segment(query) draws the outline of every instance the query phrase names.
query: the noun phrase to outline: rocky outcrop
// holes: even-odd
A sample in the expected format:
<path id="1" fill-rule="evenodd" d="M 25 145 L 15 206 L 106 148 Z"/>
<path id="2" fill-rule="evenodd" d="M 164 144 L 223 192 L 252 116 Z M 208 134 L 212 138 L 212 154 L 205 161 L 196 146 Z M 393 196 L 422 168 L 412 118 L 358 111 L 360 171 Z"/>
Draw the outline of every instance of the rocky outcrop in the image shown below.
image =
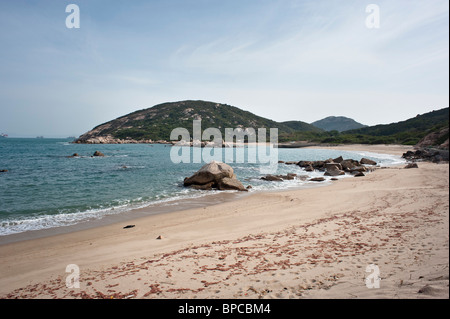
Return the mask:
<path id="1" fill-rule="evenodd" d="M 419 149 L 415 151 L 408 151 L 402 155 L 403 156 L 401 157 L 413 162 L 418 161 L 428 161 L 436 163 L 444 162 L 448 162 L 449 160 L 449 151 L 447 150 L 436 149 L 430 148 L 426 148 L 424 149 Z"/>
<path id="2" fill-rule="evenodd" d="M 311 172 L 316 170 L 324 172 L 324 176 L 329 176 L 333 177 L 343 175 L 349 173 L 355 176 L 365 176 L 364 172 L 371 171 L 375 168 L 370 167 L 378 164 L 374 161 L 366 158 L 362 158 L 361 160 L 345 159 L 341 156 L 333 159 L 331 158 L 326 160 L 310 161 L 301 160 L 297 162 L 297 165 L 304 169 L 307 172 Z M 291 164 L 296 162 L 290 161 L 291 162 L 281 161 L 278 163 Z M 261 179 L 271 180 L 269 179 L 273 177 L 267 177 Z"/>
<path id="3" fill-rule="evenodd" d="M 248 191 L 236 177 L 232 168 L 227 164 L 220 162 L 213 161 L 208 164 L 206 164 L 198 171 L 190 177 L 185 178 L 184 182 L 184 186 L 190 186 L 196 189 L 203 189 L 207 190 L 215 188 L 221 190 L 231 190 Z"/>
<path id="4" fill-rule="evenodd" d="M 209 141 L 211 142 L 205 141 L 201 141 L 197 140 L 189 142 L 182 140 L 181 141 L 175 142 L 170 142 L 170 144 L 172 144 L 176 146 L 188 147 L 215 148 L 230 148 L 237 147 L 237 143 L 228 143 L 223 140 L 221 141 L 223 142 L 217 142 Z"/>
<path id="5" fill-rule="evenodd" d="M 417 168 L 418 168 L 418 164 L 416 163 L 411 163 L 407 164 L 404 168 L 404 169 Z"/>
<path id="6" fill-rule="evenodd" d="M 145 144 L 154 143 L 163 144 L 160 142 L 165 142 L 164 144 L 171 144 L 170 142 L 164 141 L 159 141 L 155 142 L 150 139 L 137 140 L 129 138 L 123 139 L 116 138 L 110 135 L 100 136 L 96 136 L 94 131 L 91 131 L 77 138 L 73 143 L 82 144 L 140 144 L 144 143 Z"/>
<path id="7" fill-rule="evenodd" d="M 442 149 L 449 149 L 449 127 L 447 127 L 435 132 L 431 133 L 427 135 L 418 142 L 415 147 L 418 148 L 434 147 Z"/>

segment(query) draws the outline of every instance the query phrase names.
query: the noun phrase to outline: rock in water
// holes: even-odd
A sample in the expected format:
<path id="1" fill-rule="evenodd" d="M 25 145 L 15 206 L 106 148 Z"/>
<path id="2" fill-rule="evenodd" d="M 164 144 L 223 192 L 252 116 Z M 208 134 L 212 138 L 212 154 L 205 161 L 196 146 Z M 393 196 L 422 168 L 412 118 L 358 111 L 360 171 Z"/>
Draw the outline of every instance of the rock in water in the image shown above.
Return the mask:
<path id="1" fill-rule="evenodd" d="M 345 175 L 345 173 L 346 172 L 342 171 L 342 167 L 341 164 L 332 162 L 333 163 L 326 163 L 325 165 L 326 169 L 325 176 L 332 176 Z"/>
<path id="2" fill-rule="evenodd" d="M 378 164 L 374 161 L 366 158 L 362 158 L 360 162 L 362 164 L 371 165 L 375 165 Z"/>
<path id="3" fill-rule="evenodd" d="M 354 160 L 348 159 L 341 161 L 340 163 L 343 169 L 343 170 L 348 171 L 352 170 L 355 166 L 358 166 L 352 161 Z"/>
<path id="4" fill-rule="evenodd" d="M 321 177 L 315 177 L 317 178 L 313 178 L 309 179 L 309 181 L 320 182 L 325 181 L 325 178 Z"/>
<path id="5" fill-rule="evenodd" d="M 333 159 L 333 162 L 336 163 L 340 163 L 344 160 L 342 156 L 338 156 L 340 157 Z"/>
<path id="6" fill-rule="evenodd" d="M 330 163 L 326 163 L 325 166 L 326 170 L 342 170 L 342 168 L 341 164 L 332 162 Z"/>
<path id="7" fill-rule="evenodd" d="M 96 151 L 95 152 L 93 155 L 95 157 L 104 157 L 105 156 L 102 152 Z"/>
<path id="8" fill-rule="evenodd" d="M 282 178 L 278 176 L 272 175 L 268 174 L 270 175 L 268 175 L 261 177 L 262 180 L 269 181 L 278 181 L 282 182 L 283 180 Z"/>
<path id="9" fill-rule="evenodd" d="M 340 170 L 327 170 L 324 174 L 324 176 L 334 176 L 345 175 L 345 172 Z"/>

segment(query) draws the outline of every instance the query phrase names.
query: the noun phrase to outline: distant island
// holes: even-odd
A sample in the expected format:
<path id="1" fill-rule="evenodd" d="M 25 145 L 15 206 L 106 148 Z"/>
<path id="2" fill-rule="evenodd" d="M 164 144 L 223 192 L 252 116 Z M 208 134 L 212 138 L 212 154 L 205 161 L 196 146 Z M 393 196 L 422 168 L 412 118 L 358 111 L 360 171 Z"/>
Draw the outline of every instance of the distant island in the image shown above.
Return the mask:
<path id="1" fill-rule="evenodd" d="M 346 117 L 329 117 L 311 124 L 301 121 L 293 121 L 277 122 L 230 105 L 212 102 L 188 100 L 184 101 L 165 103 L 131 113 L 97 126 L 76 139 L 73 143 L 90 144 L 152 143 L 169 143 L 171 131 L 175 128 L 180 127 L 187 128 L 192 137 L 192 120 L 202 120 L 202 129 L 210 127 L 218 128 L 224 136 L 224 128 L 278 128 L 279 138 L 279 143 L 299 142 L 304 143 L 351 144 L 394 144 L 415 145 L 428 136 L 427 145 L 448 148 L 449 107 L 427 113 L 396 123 L 384 125 L 366 126 Z"/>

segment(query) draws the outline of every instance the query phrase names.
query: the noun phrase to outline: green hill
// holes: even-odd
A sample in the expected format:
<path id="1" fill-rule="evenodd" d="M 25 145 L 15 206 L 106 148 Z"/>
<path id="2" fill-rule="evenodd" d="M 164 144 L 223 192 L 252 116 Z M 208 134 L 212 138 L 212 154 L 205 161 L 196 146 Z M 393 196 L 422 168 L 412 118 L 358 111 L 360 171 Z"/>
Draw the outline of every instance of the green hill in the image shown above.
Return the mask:
<path id="1" fill-rule="evenodd" d="M 163 103 L 150 108 L 137 111 L 100 125 L 79 137 L 76 142 L 81 143 L 85 143 L 100 138 L 143 141 L 141 140 L 169 140 L 171 131 L 175 128 L 180 127 L 188 129 L 192 137 L 192 130 L 193 120 L 202 119 L 202 130 L 211 127 L 220 129 L 224 137 L 225 128 L 252 128 L 256 129 L 261 128 L 278 128 L 280 134 L 288 134 L 297 130 L 285 124 L 276 122 L 256 115 L 233 106 L 218 103 L 202 101 L 179 101 L 181 102 Z M 318 129 L 304 122 L 297 121 L 298 125 L 304 130 L 309 130 L 318 131 Z"/>
<path id="2" fill-rule="evenodd" d="M 335 130 L 340 132 L 355 129 L 366 127 L 366 125 L 361 124 L 350 118 L 342 116 L 330 116 L 320 120 L 316 121 L 310 124 L 326 131 L 331 131 Z"/>
<path id="3" fill-rule="evenodd" d="M 449 121 L 449 107 L 439 110 L 426 113 L 404 121 L 383 125 L 378 125 L 340 132 L 338 130 L 317 132 L 318 131 L 298 131 L 280 134 L 279 142 L 298 141 L 306 141 L 315 143 L 338 144 L 394 144 L 415 145 L 425 137 L 432 133 L 437 133 L 430 136 L 437 136 L 433 146 L 438 146 L 444 143 L 448 138 L 448 133 Z"/>
<path id="4" fill-rule="evenodd" d="M 281 122 L 281 124 L 285 125 L 292 129 L 292 131 L 296 132 L 297 131 L 319 132 L 323 132 L 323 129 L 317 127 L 311 124 L 306 123 L 301 121 L 284 121 L 286 122 Z"/>
<path id="5" fill-rule="evenodd" d="M 439 110 L 423 114 L 407 120 L 396 123 L 366 127 L 339 132 L 339 130 L 325 131 L 305 122 L 297 121 L 278 122 L 264 118 L 230 105 L 211 102 L 192 100 L 159 104 L 153 107 L 137 111 L 100 125 L 79 137 L 75 143 L 112 143 L 145 142 L 170 139 L 170 134 L 174 128 L 182 127 L 188 129 L 192 138 L 192 130 L 193 120 L 202 119 L 202 130 L 210 127 L 219 129 L 225 138 L 225 128 L 278 128 L 279 142 L 306 141 L 315 143 L 342 144 L 351 143 L 374 144 L 397 144 L 414 145 L 430 133 L 441 132 L 435 141 L 443 143 L 448 137 L 449 116 L 449 107 Z"/>
<path id="6" fill-rule="evenodd" d="M 343 136 L 354 136 L 354 137 L 381 143 L 393 143 L 411 145 L 415 145 L 428 134 L 439 131 L 444 128 L 449 126 L 449 107 L 423 114 L 404 121 L 383 125 L 378 125 L 342 132 Z"/>

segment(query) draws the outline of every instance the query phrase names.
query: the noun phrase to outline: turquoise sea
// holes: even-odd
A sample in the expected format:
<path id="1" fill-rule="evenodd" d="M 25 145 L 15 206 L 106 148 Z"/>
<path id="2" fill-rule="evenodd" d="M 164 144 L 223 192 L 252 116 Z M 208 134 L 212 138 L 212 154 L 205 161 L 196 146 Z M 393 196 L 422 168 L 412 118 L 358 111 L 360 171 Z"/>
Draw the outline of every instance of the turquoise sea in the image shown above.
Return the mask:
<path id="1" fill-rule="evenodd" d="M 134 209 L 158 203 L 168 205 L 188 199 L 195 199 L 210 195 L 215 192 L 194 190 L 181 186 L 184 178 L 191 175 L 205 163 L 172 163 L 170 156 L 171 146 L 142 144 L 98 145 L 72 144 L 69 139 L 38 139 L 0 138 L 0 170 L 9 170 L 5 173 L 0 173 L 0 244 L 5 236 L 30 231 L 73 225 L 128 212 Z M 387 165 L 404 162 L 401 158 L 389 155 L 308 149 L 278 149 L 278 159 L 286 161 L 313 160 L 323 160 L 340 156 L 347 158 L 359 159 L 365 157 L 375 160 L 381 165 Z M 269 182 L 260 180 L 261 174 L 259 163 L 229 163 L 245 186 L 252 185 L 250 192 L 285 189 L 295 187 L 306 187 L 314 182 L 295 180 L 280 182 Z M 306 173 L 296 165 L 279 164 L 276 174 L 296 173 L 300 175 L 323 176 L 321 172 Z M 91 157 L 96 150 L 104 153 L 106 157 Z M 80 156 L 71 158 L 77 152 Z"/>

